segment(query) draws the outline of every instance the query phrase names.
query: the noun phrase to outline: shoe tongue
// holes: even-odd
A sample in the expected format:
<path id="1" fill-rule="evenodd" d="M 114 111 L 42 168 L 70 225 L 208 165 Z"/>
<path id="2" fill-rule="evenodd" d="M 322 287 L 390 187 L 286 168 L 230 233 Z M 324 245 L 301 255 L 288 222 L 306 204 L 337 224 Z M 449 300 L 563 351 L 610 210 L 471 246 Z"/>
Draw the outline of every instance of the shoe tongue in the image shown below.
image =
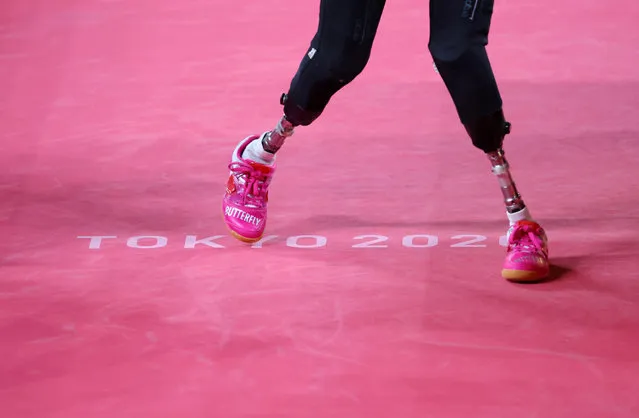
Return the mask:
<path id="1" fill-rule="evenodd" d="M 530 233 L 536 234 L 536 233 L 540 227 L 536 222 L 525 220 L 519 221 L 515 224 L 515 228 L 510 238 L 510 242 L 518 242 L 527 246 L 529 243 L 532 244 L 531 238 L 527 236 Z"/>
<path id="2" fill-rule="evenodd" d="M 245 160 L 252 168 L 264 174 L 269 175 L 273 172 L 273 168 L 270 166 L 263 164 L 250 160 Z"/>
<path id="3" fill-rule="evenodd" d="M 529 230 L 536 230 L 540 227 L 539 226 L 536 222 L 527 220 L 522 220 L 517 222 L 517 226 L 522 229 Z"/>

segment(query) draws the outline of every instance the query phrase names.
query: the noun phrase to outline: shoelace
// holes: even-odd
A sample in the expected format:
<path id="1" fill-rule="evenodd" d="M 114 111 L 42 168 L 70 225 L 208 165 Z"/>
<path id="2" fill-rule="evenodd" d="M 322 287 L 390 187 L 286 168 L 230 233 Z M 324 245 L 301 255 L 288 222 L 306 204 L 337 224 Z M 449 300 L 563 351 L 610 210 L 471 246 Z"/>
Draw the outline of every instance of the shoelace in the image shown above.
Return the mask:
<path id="1" fill-rule="evenodd" d="M 260 206 L 264 203 L 264 199 L 266 195 L 267 187 L 266 188 L 267 175 L 261 171 L 254 168 L 252 166 L 241 161 L 230 163 L 229 168 L 236 176 L 240 176 L 244 178 L 242 197 L 244 205 L 245 204 L 250 202 Z"/>
<path id="2" fill-rule="evenodd" d="M 542 239 L 537 234 L 537 229 L 530 225 L 518 225 L 512 231 L 510 240 L 510 244 L 513 248 L 522 249 L 530 252 L 537 251 L 541 252 L 543 247 Z"/>

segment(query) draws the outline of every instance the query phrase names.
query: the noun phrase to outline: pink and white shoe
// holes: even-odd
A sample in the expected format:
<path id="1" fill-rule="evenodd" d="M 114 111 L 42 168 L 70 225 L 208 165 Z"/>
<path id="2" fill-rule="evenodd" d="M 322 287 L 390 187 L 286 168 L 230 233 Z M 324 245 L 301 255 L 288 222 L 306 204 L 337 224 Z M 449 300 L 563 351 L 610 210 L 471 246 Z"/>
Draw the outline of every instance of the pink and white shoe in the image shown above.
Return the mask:
<path id="1" fill-rule="evenodd" d="M 234 151 L 229 166 L 230 172 L 222 205 L 225 223 L 234 237 L 244 242 L 251 243 L 259 241 L 264 234 L 267 218 L 268 188 L 275 172 L 275 163 L 271 166 L 258 163 L 254 161 L 242 158 L 243 152 L 250 143 L 255 140 L 260 140 L 260 136 L 250 136 L 240 142 Z"/>
<path id="2" fill-rule="evenodd" d="M 507 254 L 502 271 L 502 277 L 510 281 L 517 282 L 535 282 L 543 280 L 549 275 L 548 246 L 548 241 L 545 232 L 541 226 L 535 222 L 531 221 L 519 221 L 510 227 L 508 238 Z"/>

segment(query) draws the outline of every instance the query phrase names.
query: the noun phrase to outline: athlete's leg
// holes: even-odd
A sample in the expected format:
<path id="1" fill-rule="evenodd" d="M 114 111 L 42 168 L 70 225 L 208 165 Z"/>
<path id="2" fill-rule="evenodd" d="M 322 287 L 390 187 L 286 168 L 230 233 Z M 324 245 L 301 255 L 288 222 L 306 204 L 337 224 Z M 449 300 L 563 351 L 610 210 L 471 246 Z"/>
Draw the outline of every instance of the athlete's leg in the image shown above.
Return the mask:
<path id="1" fill-rule="evenodd" d="M 510 124 L 505 120 L 502 108 L 502 100 L 486 50 L 493 9 L 494 0 L 430 0 L 430 35 L 429 48 L 436 67 L 446 86 L 456 108 L 459 117 L 474 145 L 486 154 L 499 181 L 505 202 L 507 215 L 510 222 L 508 255 L 502 273 L 505 278 L 512 280 L 532 281 L 544 278 L 548 273 L 548 252 L 545 232 L 531 217 L 529 211 L 516 187 L 509 170 L 509 165 L 504 156 L 503 145 L 504 138 L 510 131 Z"/>
<path id="2" fill-rule="evenodd" d="M 284 115 L 281 124 L 287 125 L 289 134 L 294 126 L 308 126 L 319 117 L 333 96 L 340 90 L 352 81 L 363 71 L 369 60 L 373 44 L 385 4 L 385 0 L 321 0 L 318 29 L 291 82 L 288 93 L 282 96 L 281 102 L 284 106 Z M 273 133 L 266 136 L 263 141 L 265 148 L 274 153 L 282 146 L 283 139 L 276 128 Z"/>
<path id="3" fill-rule="evenodd" d="M 318 29 L 303 58 L 286 94 L 282 95 L 283 114 L 275 128 L 260 135 L 246 138 L 235 149 L 230 166 L 231 171 L 223 204 L 225 222 L 235 237 L 247 242 L 260 240 L 266 224 L 268 187 L 275 171 L 275 154 L 283 145 L 286 138 L 291 136 L 295 127 L 310 125 L 320 116 L 332 97 L 361 73 L 367 65 L 386 0 L 321 0 Z"/>

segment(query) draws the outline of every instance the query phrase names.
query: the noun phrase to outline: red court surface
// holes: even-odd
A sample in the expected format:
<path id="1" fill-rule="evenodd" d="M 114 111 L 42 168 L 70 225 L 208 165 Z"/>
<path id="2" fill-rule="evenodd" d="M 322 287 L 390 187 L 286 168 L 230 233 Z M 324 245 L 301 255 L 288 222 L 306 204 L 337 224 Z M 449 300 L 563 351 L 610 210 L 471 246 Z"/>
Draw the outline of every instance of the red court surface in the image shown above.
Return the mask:
<path id="1" fill-rule="evenodd" d="M 639 414 L 639 146 L 637 141 L 639 110 L 639 3 L 634 1 L 536 2 L 497 1 L 490 51 L 513 129 L 505 147 L 517 182 L 534 215 L 548 230 L 555 269 L 552 282 L 514 286 L 498 276 L 505 248 L 499 244 L 506 227 L 501 194 L 485 157 L 471 146 L 427 54 L 428 1 L 389 0 L 370 65 L 361 77 L 336 96 L 323 117 L 311 127 L 300 129 L 280 153 L 279 170 L 272 187 L 268 239 L 252 248 L 228 237 L 220 212 L 230 152 L 241 137 L 273 127 L 280 115 L 279 96 L 286 88 L 316 28 L 317 1 L 262 0 L 245 3 L 216 0 L 5 0 L 0 7 L 0 407 L 2 418 L 329 418 L 637 418 Z"/>

